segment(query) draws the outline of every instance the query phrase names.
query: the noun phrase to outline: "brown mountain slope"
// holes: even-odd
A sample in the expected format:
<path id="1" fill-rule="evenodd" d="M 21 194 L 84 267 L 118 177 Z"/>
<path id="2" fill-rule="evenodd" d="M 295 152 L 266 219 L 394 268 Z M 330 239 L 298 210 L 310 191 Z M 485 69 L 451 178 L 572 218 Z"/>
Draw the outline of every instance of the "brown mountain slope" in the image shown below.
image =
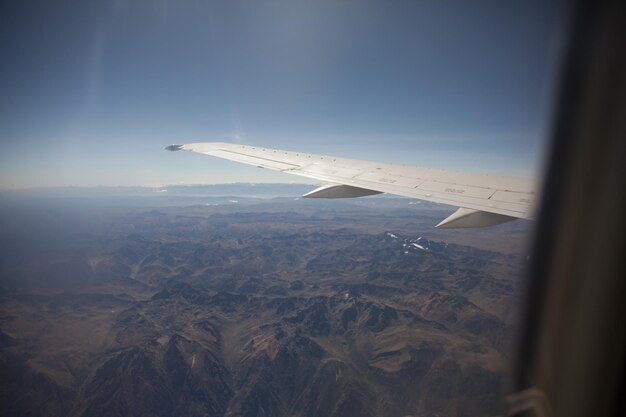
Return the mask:
<path id="1" fill-rule="evenodd" d="M 79 226 L 67 220 L 62 235 L 46 241 L 45 230 L 28 232 L 39 241 L 36 247 L 20 251 L 3 240 L 1 307 L 0 367 L 2 415 L 47 416 L 304 416 L 492 415 L 498 412 L 504 365 L 509 352 L 516 296 L 518 256 L 420 238 L 419 226 L 398 232 L 400 225 L 418 221 L 382 211 L 336 215 L 325 210 L 301 213 L 238 211 L 198 216 L 196 209 L 174 208 L 155 215 L 153 211 L 104 213 L 98 222 Z M 390 225 L 388 233 L 369 226 L 374 223 Z"/>

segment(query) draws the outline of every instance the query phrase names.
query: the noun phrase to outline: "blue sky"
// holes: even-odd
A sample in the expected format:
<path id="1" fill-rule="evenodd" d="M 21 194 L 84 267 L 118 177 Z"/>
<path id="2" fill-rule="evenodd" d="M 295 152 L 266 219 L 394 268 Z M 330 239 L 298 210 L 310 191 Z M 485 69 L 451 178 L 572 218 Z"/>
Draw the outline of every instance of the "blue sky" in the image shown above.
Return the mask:
<path id="1" fill-rule="evenodd" d="M 195 154 L 162 151 L 167 144 L 203 141 L 225 141 L 424 166 L 515 175 L 532 175 L 540 164 L 549 116 L 551 94 L 559 59 L 563 14 L 556 3 L 539 1 L 309 1 L 65 1 L 20 3 L 1 6 L 0 131 L 0 189 L 68 185 L 149 185 L 251 181 L 260 182 L 292 182 L 298 179 Z"/>

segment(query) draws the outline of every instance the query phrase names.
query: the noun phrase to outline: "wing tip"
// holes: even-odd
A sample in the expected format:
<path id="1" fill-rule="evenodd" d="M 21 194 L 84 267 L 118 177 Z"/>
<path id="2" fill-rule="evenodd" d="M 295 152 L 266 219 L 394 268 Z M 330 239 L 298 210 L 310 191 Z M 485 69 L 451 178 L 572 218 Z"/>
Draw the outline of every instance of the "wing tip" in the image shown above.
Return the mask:
<path id="1" fill-rule="evenodd" d="M 164 148 L 165 150 L 172 151 L 178 151 L 182 149 L 184 145 L 178 144 L 173 144 Z"/>

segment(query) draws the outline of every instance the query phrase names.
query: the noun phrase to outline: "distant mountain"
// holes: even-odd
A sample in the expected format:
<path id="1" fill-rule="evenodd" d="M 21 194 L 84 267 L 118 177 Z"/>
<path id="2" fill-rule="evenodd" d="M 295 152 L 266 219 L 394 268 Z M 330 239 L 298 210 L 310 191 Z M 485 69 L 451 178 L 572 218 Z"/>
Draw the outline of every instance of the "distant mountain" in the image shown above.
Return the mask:
<path id="1" fill-rule="evenodd" d="M 165 185 L 161 187 L 151 187 L 131 186 L 127 187 L 119 186 L 76 187 L 72 186 L 62 187 L 34 188 L 7 190 L 1 191 L 0 193 L 9 196 L 56 198 L 94 198 L 119 197 L 165 197 L 171 195 L 190 197 L 240 196 L 244 197 L 263 198 L 286 196 L 298 196 L 312 190 L 316 186 L 301 184 L 289 184 L 277 183 L 273 184 L 263 183 L 234 183 L 230 184 L 178 185 Z"/>

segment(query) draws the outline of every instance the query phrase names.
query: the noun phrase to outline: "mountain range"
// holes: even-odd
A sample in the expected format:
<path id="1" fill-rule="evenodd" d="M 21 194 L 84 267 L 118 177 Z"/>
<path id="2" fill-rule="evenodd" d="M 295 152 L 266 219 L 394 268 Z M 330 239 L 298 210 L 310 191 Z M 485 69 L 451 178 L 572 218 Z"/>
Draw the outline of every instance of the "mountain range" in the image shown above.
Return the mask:
<path id="1" fill-rule="evenodd" d="M 312 203 L 282 199 L 247 204 L 140 207 L 43 204 L 33 205 L 33 200 L 2 206 L 0 261 L 0 410 L 2 415 L 43 416 L 489 416 L 501 413 L 501 398 L 516 320 L 526 223 L 520 222 L 462 235 L 432 230 L 437 208 L 407 207 L 407 200 L 374 204 Z"/>

